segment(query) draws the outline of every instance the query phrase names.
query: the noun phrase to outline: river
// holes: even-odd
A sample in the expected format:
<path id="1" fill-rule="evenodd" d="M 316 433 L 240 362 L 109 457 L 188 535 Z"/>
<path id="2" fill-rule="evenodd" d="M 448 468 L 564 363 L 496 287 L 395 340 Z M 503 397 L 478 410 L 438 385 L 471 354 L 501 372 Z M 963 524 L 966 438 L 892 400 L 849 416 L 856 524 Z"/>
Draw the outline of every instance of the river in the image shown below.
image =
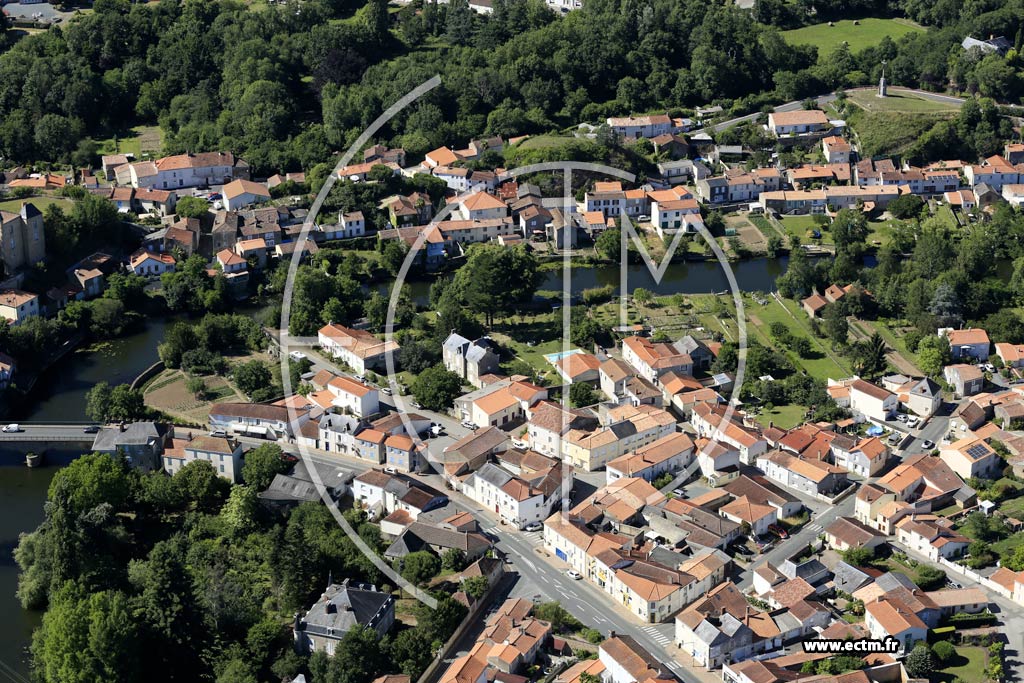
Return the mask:
<path id="1" fill-rule="evenodd" d="M 24 651 L 30 642 L 32 630 L 39 624 L 40 615 L 22 610 L 15 597 L 18 570 L 12 556 L 19 534 L 33 530 L 43 520 L 43 506 L 50 481 L 59 467 L 79 455 L 77 451 L 58 452 L 47 451 L 46 467 L 33 470 L 24 467 L 24 451 L 0 448 L 0 614 L 7 615 L 0 623 L 0 680 L 27 682 L 29 673 Z M 96 382 L 107 381 L 113 385 L 129 382 L 158 359 L 157 345 L 162 341 L 167 320 L 156 317 L 146 327 L 124 337 L 69 354 L 41 375 L 29 398 L 21 403 L 13 414 L 4 418 L 26 421 L 85 421 L 85 394 Z"/>
<path id="2" fill-rule="evenodd" d="M 730 288 L 725 269 L 716 261 L 690 261 L 669 264 L 661 281 L 656 281 L 645 264 L 634 264 L 626 266 L 630 291 L 640 286 L 661 295 L 677 293 L 698 294 L 726 291 Z M 761 258 L 731 263 L 739 288 L 743 291 L 772 291 L 777 278 L 784 273 L 788 263 L 788 256 L 774 259 Z M 587 289 L 609 285 L 618 286 L 621 278 L 620 266 L 608 264 L 596 267 L 574 267 L 572 273 L 571 292 L 576 295 Z M 429 306 L 429 290 L 432 279 L 417 279 L 408 281 L 412 298 L 419 307 Z M 540 290 L 558 292 L 562 291 L 562 269 L 544 270 Z M 378 283 L 375 289 L 386 295 L 390 283 Z"/>

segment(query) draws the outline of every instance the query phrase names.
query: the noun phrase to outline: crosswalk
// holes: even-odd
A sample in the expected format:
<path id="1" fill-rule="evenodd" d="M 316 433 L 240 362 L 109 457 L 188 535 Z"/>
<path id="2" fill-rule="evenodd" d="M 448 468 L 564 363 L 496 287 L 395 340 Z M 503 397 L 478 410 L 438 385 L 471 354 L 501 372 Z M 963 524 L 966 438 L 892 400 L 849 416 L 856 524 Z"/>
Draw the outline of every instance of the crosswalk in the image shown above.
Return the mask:
<path id="1" fill-rule="evenodd" d="M 535 547 L 541 547 L 544 545 L 543 534 L 540 532 L 524 532 L 518 532 L 518 538 Z M 492 534 L 498 534 L 502 532 L 508 532 L 509 528 L 503 528 L 497 525 L 483 528 L 483 531 Z"/>
<path id="2" fill-rule="evenodd" d="M 807 530 L 817 532 L 822 530 L 824 528 L 820 524 L 812 523 L 803 528 Z"/>
<path id="3" fill-rule="evenodd" d="M 672 644 L 671 638 L 660 630 L 655 626 L 643 627 L 643 631 L 649 635 L 655 642 L 664 647 Z"/>

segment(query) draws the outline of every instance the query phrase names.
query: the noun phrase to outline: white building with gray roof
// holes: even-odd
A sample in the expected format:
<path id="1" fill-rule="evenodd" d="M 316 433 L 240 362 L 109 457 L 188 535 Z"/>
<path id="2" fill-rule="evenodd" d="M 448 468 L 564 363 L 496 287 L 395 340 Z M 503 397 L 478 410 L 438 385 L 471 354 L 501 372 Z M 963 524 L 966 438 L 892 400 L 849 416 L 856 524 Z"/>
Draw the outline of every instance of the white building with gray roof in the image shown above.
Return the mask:
<path id="1" fill-rule="evenodd" d="M 478 388 L 482 387 L 481 376 L 498 372 L 500 359 L 490 339 L 485 337 L 471 341 L 453 331 L 445 341 L 442 348 L 443 363 L 446 369 L 457 374 L 471 384 Z"/>
<path id="2" fill-rule="evenodd" d="M 301 652 L 310 654 L 321 650 L 332 657 L 338 642 L 352 629 L 361 626 L 372 629 L 381 637 L 389 631 L 395 619 L 395 600 L 391 594 L 382 592 L 372 585 L 353 583 L 346 579 L 343 583 L 330 585 L 304 616 L 296 615 L 293 633 L 296 645 Z"/>

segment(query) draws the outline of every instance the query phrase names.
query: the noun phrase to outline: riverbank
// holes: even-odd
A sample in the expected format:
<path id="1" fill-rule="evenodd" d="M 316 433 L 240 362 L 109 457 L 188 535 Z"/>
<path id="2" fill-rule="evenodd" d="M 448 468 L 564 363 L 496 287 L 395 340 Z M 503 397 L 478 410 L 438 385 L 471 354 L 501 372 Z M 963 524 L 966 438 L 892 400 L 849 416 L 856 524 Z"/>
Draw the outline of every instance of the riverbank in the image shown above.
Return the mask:
<path id="1" fill-rule="evenodd" d="M 39 626 L 42 614 L 22 609 L 15 594 L 18 578 L 18 567 L 14 560 L 14 553 L 21 534 L 31 532 L 43 521 L 45 500 L 51 480 L 60 467 L 78 455 L 78 452 L 58 451 L 49 454 L 46 467 L 31 469 L 24 467 L 24 450 L 0 449 L 0 497 L 3 513 L 0 517 L 0 611 L 5 617 L 0 623 L 0 677 L 15 681 L 27 681 L 30 676 L 28 651 L 33 630 Z"/>

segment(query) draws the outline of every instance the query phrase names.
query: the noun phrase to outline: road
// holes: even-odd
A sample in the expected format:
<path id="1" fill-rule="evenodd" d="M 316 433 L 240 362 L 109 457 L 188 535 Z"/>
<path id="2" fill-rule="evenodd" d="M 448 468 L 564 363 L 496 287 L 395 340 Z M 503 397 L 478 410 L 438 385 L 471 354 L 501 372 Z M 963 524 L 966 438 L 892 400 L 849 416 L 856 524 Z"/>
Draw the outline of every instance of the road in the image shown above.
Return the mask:
<path id="1" fill-rule="evenodd" d="M 889 93 L 912 93 L 925 99 L 948 104 L 962 104 L 964 100 L 960 97 L 907 88 L 889 86 Z M 739 124 L 752 121 L 761 116 L 761 111 L 751 114 L 731 119 L 689 132 L 688 135 L 693 135 L 704 132 L 713 133 L 722 131 Z M 803 108 L 803 100 L 786 103 L 778 106 L 773 111 L 779 113 L 799 110 Z M 837 99 L 835 93 L 827 93 L 816 98 L 819 108 Z M 874 90 L 874 88 L 858 88 L 847 92 L 855 90 Z"/>
<path id="2" fill-rule="evenodd" d="M 45 442 L 92 443 L 96 435 L 82 432 L 87 423 L 69 424 L 41 424 L 19 423 L 22 431 L 11 433 L 0 433 L 0 442 L 17 443 Z"/>
<path id="3" fill-rule="evenodd" d="M 526 582 L 523 589 L 513 589 L 513 595 L 557 601 L 574 616 L 587 626 L 595 628 L 607 637 L 611 632 L 630 635 L 660 661 L 664 662 L 685 683 L 705 683 L 702 679 L 676 660 L 679 652 L 673 643 L 674 619 L 662 624 L 647 624 L 634 619 L 606 593 L 588 580 L 572 580 L 564 573 L 568 567 L 544 551 L 542 532 L 518 532 L 498 523 L 492 514 L 459 494 L 451 494 L 452 503 L 457 507 L 475 515 L 487 533 L 498 539 L 497 548 L 513 559 L 513 567 Z"/>
<path id="4" fill-rule="evenodd" d="M 788 539 L 779 543 L 769 551 L 760 555 L 742 571 L 736 583 L 739 588 L 744 591 L 752 587 L 753 571 L 768 562 L 777 567 L 787 558 L 801 548 L 805 548 L 830 524 L 839 517 L 852 515 L 856 497 L 856 493 L 850 493 L 838 504 L 830 506 L 822 504 L 817 505 L 812 508 L 813 512 L 808 523 Z"/>

